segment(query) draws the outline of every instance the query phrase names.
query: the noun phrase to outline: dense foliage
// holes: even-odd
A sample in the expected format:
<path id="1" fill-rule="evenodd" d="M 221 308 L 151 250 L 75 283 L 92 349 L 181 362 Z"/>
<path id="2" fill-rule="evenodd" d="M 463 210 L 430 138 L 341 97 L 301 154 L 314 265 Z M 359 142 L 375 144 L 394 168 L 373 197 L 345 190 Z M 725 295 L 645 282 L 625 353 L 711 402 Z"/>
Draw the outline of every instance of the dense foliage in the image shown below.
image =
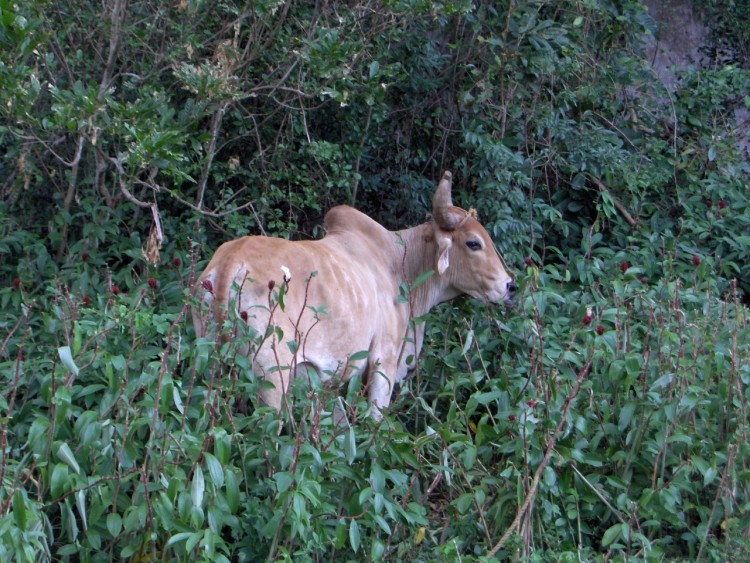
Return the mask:
<path id="1" fill-rule="evenodd" d="M 750 215 L 747 196 L 748 162 L 736 143 L 734 109 L 749 105 L 750 75 L 742 60 L 684 73 L 674 93 L 661 86 L 645 57 L 641 40 L 658 30 L 638 0 L 421 1 L 325 3 L 262 0 L 247 4 L 231 0 L 0 2 L 0 293 L 0 557 L 4 560 L 416 560 L 584 560 L 690 558 L 722 561 L 750 558 L 750 458 L 749 454 L 750 330 L 744 296 L 750 288 Z M 235 336 L 224 346 L 195 336 L 188 320 L 190 283 L 220 241 L 253 232 L 296 238 L 321 236 L 322 213 L 337 203 L 352 203 L 392 229 L 421 221 L 442 170 L 453 170 L 456 203 L 474 207 L 518 276 L 522 297 L 515 311 L 499 311 L 462 298 L 426 318 L 428 343 L 415 374 L 397 390 L 392 411 L 380 424 L 369 418 L 360 380 L 334 390 L 315 381 L 298 383 L 281 433 L 277 414 L 255 404 L 259 383 L 238 348 L 251 339 L 234 314 L 224 328 Z M 748 8 L 738 1 L 723 11 L 714 1 L 713 14 L 727 27 Z M 282 308 L 283 285 L 268 294 Z M 345 412 L 345 424 L 333 424 L 336 407 Z"/>

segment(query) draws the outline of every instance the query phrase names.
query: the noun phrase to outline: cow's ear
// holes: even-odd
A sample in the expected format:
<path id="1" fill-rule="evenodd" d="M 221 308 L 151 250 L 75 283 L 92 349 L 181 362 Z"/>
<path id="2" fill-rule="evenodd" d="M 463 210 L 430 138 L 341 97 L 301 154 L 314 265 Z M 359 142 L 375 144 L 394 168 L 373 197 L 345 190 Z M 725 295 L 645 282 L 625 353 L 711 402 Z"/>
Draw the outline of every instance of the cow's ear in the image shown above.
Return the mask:
<path id="1" fill-rule="evenodd" d="M 450 263 L 449 260 L 449 252 L 452 245 L 452 241 L 450 237 L 439 236 L 437 240 L 438 246 L 437 271 L 439 275 L 443 275 L 448 268 Z"/>

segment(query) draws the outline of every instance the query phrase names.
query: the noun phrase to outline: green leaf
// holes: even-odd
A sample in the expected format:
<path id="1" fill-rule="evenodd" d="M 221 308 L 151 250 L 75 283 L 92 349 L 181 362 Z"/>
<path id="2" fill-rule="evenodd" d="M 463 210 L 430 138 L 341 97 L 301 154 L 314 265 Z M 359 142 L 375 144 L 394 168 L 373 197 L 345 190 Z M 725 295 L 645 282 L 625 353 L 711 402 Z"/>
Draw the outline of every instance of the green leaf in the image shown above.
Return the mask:
<path id="1" fill-rule="evenodd" d="M 603 547 L 607 547 L 613 543 L 621 537 L 624 524 L 619 523 L 614 525 L 607 530 L 603 534 L 601 542 Z"/>
<path id="2" fill-rule="evenodd" d="M 80 468 L 78 463 L 72 451 L 67 443 L 63 442 L 59 447 L 57 451 L 57 457 L 71 468 L 75 473 L 80 474 Z"/>
<path id="3" fill-rule="evenodd" d="M 622 432 L 629 426 L 632 420 L 637 405 L 633 401 L 624 405 L 620 411 L 618 426 L 618 430 Z"/>
<path id="4" fill-rule="evenodd" d="M 352 519 L 350 522 L 349 531 L 349 535 L 350 543 L 355 554 L 359 548 L 361 543 L 360 532 L 358 524 L 356 520 Z"/>
<path id="5" fill-rule="evenodd" d="M 62 463 L 58 463 L 53 467 L 50 479 L 50 489 L 53 498 L 58 498 L 63 494 L 68 487 L 69 479 L 68 467 Z"/>
<path id="6" fill-rule="evenodd" d="M 350 464 L 352 464 L 356 458 L 357 452 L 356 438 L 355 435 L 354 428 L 350 427 L 344 438 L 344 450 L 347 461 Z"/>
<path id="7" fill-rule="evenodd" d="M 196 465 L 191 484 L 191 498 L 194 507 L 199 508 L 202 506 L 205 490 L 205 484 L 203 472 L 200 465 Z"/>
<path id="8" fill-rule="evenodd" d="M 72 357 L 71 348 L 68 346 L 58 347 L 58 353 L 61 360 L 63 364 L 74 376 L 78 376 L 79 370 Z"/>
<path id="9" fill-rule="evenodd" d="M 88 527 L 87 522 L 87 513 L 85 499 L 85 492 L 82 488 L 75 493 L 76 504 L 77 510 L 78 510 L 83 528 L 86 532 Z"/>
<path id="10" fill-rule="evenodd" d="M 175 385 L 172 389 L 173 399 L 174 404 L 176 408 L 180 414 L 184 415 L 185 412 L 181 397 L 179 388 Z"/>
<path id="11" fill-rule="evenodd" d="M 283 493 L 289 490 L 294 481 L 294 477 L 293 474 L 287 471 L 282 471 L 274 474 L 274 479 L 277 484 L 277 489 L 279 493 Z"/>
<path id="12" fill-rule="evenodd" d="M 217 458 L 213 454 L 206 452 L 204 455 L 211 480 L 214 485 L 218 488 L 224 487 L 224 472 L 221 464 Z"/>
<path id="13" fill-rule="evenodd" d="M 202 533 L 186 532 L 182 532 L 174 535 L 170 537 L 166 544 L 167 547 L 188 539 L 194 536 L 202 536 Z"/>
<path id="14" fill-rule="evenodd" d="M 352 354 L 349 358 L 349 362 L 354 362 L 364 360 L 368 358 L 370 354 L 368 350 L 361 350 L 363 351 L 356 352 Z"/>
<path id="15" fill-rule="evenodd" d="M 26 529 L 27 520 L 26 505 L 26 500 L 22 488 L 17 488 L 13 495 L 12 502 L 12 507 L 14 519 L 17 526 L 19 528 L 23 531 Z"/>
<path id="16" fill-rule="evenodd" d="M 382 468 L 378 463 L 374 463 L 371 470 L 370 477 L 370 483 L 373 490 L 378 493 L 383 493 L 385 488 L 385 473 Z"/>
<path id="17" fill-rule="evenodd" d="M 239 508 L 240 502 L 240 491 L 238 482 L 235 473 L 231 470 L 227 470 L 225 473 L 226 499 L 231 513 L 236 514 Z"/>
<path id="18" fill-rule="evenodd" d="M 120 514 L 115 512 L 111 512 L 107 515 L 106 524 L 107 528 L 113 538 L 117 538 L 119 536 L 122 529 L 122 518 Z"/>
<path id="19" fill-rule="evenodd" d="M 423 272 L 413 281 L 411 285 L 411 289 L 417 288 L 434 275 L 434 270 L 428 270 Z"/>

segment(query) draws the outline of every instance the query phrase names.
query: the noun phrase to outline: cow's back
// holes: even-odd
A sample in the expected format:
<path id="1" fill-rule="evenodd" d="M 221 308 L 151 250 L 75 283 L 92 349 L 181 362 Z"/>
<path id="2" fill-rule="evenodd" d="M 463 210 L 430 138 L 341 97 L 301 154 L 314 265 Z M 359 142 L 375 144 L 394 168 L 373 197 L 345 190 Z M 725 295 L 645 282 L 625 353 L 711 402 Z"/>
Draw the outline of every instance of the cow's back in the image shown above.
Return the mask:
<path id="1" fill-rule="evenodd" d="M 327 236 L 318 241 L 291 241 L 271 237 L 249 236 L 225 243 L 219 248 L 195 286 L 205 315 L 194 315 L 194 323 L 200 335 L 211 322 L 222 323 L 227 306 L 235 308 L 257 335 L 265 335 L 270 324 L 282 330 L 284 343 L 264 341 L 256 356 L 256 367 L 266 374 L 296 363 L 304 362 L 315 367 L 324 379 L 353 353 L 368 350 L 380 331 L 394 323 L 393 312 L 398 285 L 384 259 L 395 247 L 394 235 L 364 215 L 349 207 L 339 205 L 326 215 Z M 284 292 L 284 308 L 279 302 L 279 292 Z M 289 272 L 292 278 L 285 282 L 284 271 Z"/>

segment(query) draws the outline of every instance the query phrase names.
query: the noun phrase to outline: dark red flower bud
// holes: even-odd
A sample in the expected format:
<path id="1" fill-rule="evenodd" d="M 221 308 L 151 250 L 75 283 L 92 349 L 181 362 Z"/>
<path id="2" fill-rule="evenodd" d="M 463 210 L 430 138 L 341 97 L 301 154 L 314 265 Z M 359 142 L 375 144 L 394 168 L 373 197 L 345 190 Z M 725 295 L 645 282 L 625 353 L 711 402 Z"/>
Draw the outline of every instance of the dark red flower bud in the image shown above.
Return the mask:
<path id="1" fill-rule="evenodd" d="M 157 285 L 157 280 L 154 278 L 148 278 L 147 282 L 149 286 L 153 289 L 155 289 Z"/>
<path id="2" fill-rule="evenodd" d="M 723 200 L 719 200 L 718 203 L 718 208 L 720 209 L 724 209 L 727 205 L 725 201 Z"/>
<path id="3" fill-rule="evenodd" d="M 275 280 L 270 280 L 268 283 L 268 287 L 269 291 L 272 291 L 275 286 Z"/>
<path id="4" fill-rule="evenodd" d="M 648 283 L 648 281 L 646 277 L 644 276 L 645 277 L 641 277 L 640 280 L 642 284 L 647 285 Z"/>
<path id="5" fill-rule="evenodd" d="M 602 335 L 605 331 L 605 327 L 601 326 L 603 325 L 598 325 L 596 328 L 596 330 L 597 334 Z"/>
<path id="6" fill-rule="evenodd" d="M 120 293 L 120 288 L 116 285 L 112 285 L 112 287 L 111 289 L 113 294 L 115 295 L 119 295 Z"/>
<path id="7" fill-rule="evenodd" d="M 247 321 L 248 317 L 248 315 L 247 311 L 241 311 L 240 314 L 240 316 L 243 321 Z"/>
<path id="8" fill-rule="evenodd" d="M 175 267 L 180 267 L 181 265 L 181 260 L 178 256 L 173 259 L 173 263 Z"/>
<path id="9" fill-rule="evenodd" d="M 90 304 L 90 298 L 87 296 L 83 296 L 82 299 L 82 304 L 85 306 L 89 306 Z"/>
<path id="10" fill-rule="evenodd" d="M 527 405 L 532 408 L 535 408 L 537 405 L 538 404 L 537 401 L 533 400 L 529 400 L 528 402 L 527 400 Z"/>
<path id="11" fill-rule="evenodd" d="M 512 422 L 516 421 L 516 417 L 517 418 L 515 414 L 511 414 L 508 416 L 508 420 Z"/>
<path id="12" fill-rule="evenodd" d="M 202 281 L 202 287 L 208 291 L 208 292 L 213 293 L 213 286 L 211 280 L 207 279 L 206 279 Z"/>
<path id="13" fill-rule="evenodd" d="M 621 269 L 624 274 L 629 268 L 629 265 L 627 261 L 623 261 L 620 266 Z"/>
<path id="14" fill-rule="evenodd" d="M 527 266 L 531 267 L 535 265 L 534 260 L 529 256 L 527 257 L 526 257 L 524 261 L 526 265 Z"/>
<path id="15" fill-rule="evenodd" d="M 712 208 L 712 204 L 713 205 L 711 200 L 707 200 L 706 203 L 707 208 L 710 209 Z"/>
<path id="16" fill-rule="evenodd" d="M 695 254 L 692 258 L 692 262 L 695 267 L 696 265 L 696 267 L 700 265 L 701 261 L 700 257 L 696 255 Z"/>
<path id="17" fill-rule="evenodd" d="M 88 261 L 89 257 L 89 253 L 87 252 L 83 252 L 81 256 L 81 257 L 84 262 Z"/>
<path id="18" fill-rule="evenodd" d="M 587 314 L 584 315 L 583 320 L 583 324 L 586 325 L 590 324 L 592 320 L 592 316 L 587 313 Z"/>
<path id="19" fill-rule="evenodd" d="M 18 288 L 21 286 L 21 282 L 20 278 L 14 278 L 12 283 L 13 283 L 14 288 Z"/>

